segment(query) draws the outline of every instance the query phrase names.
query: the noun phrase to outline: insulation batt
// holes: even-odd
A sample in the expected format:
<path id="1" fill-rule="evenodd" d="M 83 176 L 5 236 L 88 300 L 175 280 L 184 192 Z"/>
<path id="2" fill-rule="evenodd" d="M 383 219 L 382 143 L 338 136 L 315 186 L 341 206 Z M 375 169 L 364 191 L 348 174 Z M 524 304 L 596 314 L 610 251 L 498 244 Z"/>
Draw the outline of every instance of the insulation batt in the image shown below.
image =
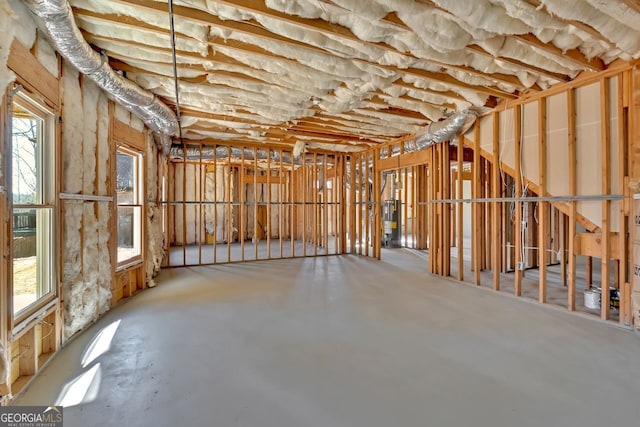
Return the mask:
<path id="1" fill-rule="evenodd" d="M 63 283 L 65 319 L 64 335 L 67 339 L 97 319 L 100 315 L 108 310 L 111 297 L 111 274 L 112 262 L 109 250 L 109 220 L 111 214 L 107 203 L 66 200 L 64 204 L 63 257 Z M 84 79 L 82 90 L 79 83 L 80 78 L 76 70 L 65 63 L 64 77 L 62 82 L 64 139 L 62 156 L 65 162 L 64 179 L 64 191 L 68 193 L 107 195 L 106 183 L 109 166 L 109 142 L 108 103 L 106 95 L 89 79 Z M 79 152 L 82 160 L 78 161 Z"/>
<path id="2" fill-rule="evenodd" d="M 145 269 L 146 271 L 146 282 L 149 287 L 155 286 L 154 278 L 159 272 L 165 257 L 162 208 L 155 201 L 161 199 L 161 184 L 159 180 L 166 170 L 167 166 L 167 161 L 165 156 L 158 156 L 157 146 L 154 142 L 153 137 L 147 132 L 146 166 L 147 165 L 146 222 L 146 231 L 147 241 L 146 252 L 147 256 Z"/>
<path id="3" fill-rule="evenodd" d="M 176 2 L 210 12 L 225 20 L 256 21 L 273 33 L 320 48 L 316 50 L 302 48 L 294 43 L 275 42 L 247 34 L 181 20 L 176 21 L 177 41 L 179 49 L 189 51 L 190 55 L 178 55 L 178 64 L 200 64 L 205 71 L 178 69 L 186 76 L 206 76 L 210 84 L 223 85 L 215 70 L 247 74 L 271 85 L 262 85 L 233 77 L 223 83 L 236 89 L 231 93 L 220 90 L 212 92 L 190 90 L 185 96 L 185 105 L 238 117 L 242 108 L 264 118 L 265 123 L 282 122 L 316 114 L 309 106 L 317 105 L 324 111 L 336 114 L 365 105 L 368 91 L 380 91 L 389 95 L 388 103 L 400 107 L 409 105 L 397 98 L 405 94 L 427 102 L 443 102 L 419 92 L 408 93 L 393 83 L 398 77 L 423 89 L 439 91 L 455 90 L 469 101 L 455 101 L 458 110 L 485 105 L 486 96 L 467 90 L 386 69 L 382 65 L 437 71 L 438 62 L 473 67 L 487 74 L 499 72 L 516 76 L 524 88 L 536 84 L 543 88 L 555 83 L 553 79 L 500 59 L 493 59 L 465 49 L 468 44 L 478 44 L 490 53 L 572 76 L 583 70 L 574 62 L 527 47 L 506 36 L 530 33 L 565 50 L 578 49 L 588 57 L 601 56 L 606 63 L 618 58 L 627 59 L 640 56 L 639 15 L 619 2 L 546 0 L 537 8 L 527 3 L 507 0 L 482 0 L 471 2 L 452 0 L 435 0 L 436 10 L 423 3 L 406 0 L 336 0 L 328 3 L 315 0 L 266 0 L 266 6 L 287 14 L 310 18 L 318 18 L 347 27 L 360 39 L 372 43 L 359 43 L 337 35 L 303 31 L 301 27 L 256 13 L 241 10 L 210 0 L 185 0 Z M 71 0 L 73 6 L 101 13 L 115 13 L 132 17 L 159 27 L 166 27 L 166 14 L 96 0 Z M 118 42 L 92 39 L 93 43 L 122 58 L 170 62 L 169 53 L 124 45 Z M 166 36 L 124 24 L 117 24 L 118 35 L 137 43 L 166 48 Z M 139 77 L 135 79 L 143 86 L 172 99 L 171 68 L 163 65 L 155 71 L 166 76 L 164 81 Z M 496 86 L 511 92 L 512 86 L 462 71 L 450 69 L 449 74 L 466 83 Z M 110 36 L 116 30 L 95 18 L 81 17 L 79 25 L 97 35 Z M 255 45 L 289 61 L 273 61 L 271 56 L 253 52 L 249 53 L 224 44 L 228 39 Z M 212 61 L 200 56 L 207 51 L 207 37 L 213 42 L 215 50 L 237 60 L 239 65 Z M 585 32 L 565 23 L 562 19 L 574 19 L 588 24 L 599 30 L 609 41 L 597 39 Z M 421 112 L 434 120 L 446 114 L 439 108 L 421 108 Z M 394 25 L 382 19 L 393 11 L 407 27 Z M 373 44 L 383 42 L 405 53 L 391 52 Z M 199 139 L 208 135 L 190 133 Z"/>

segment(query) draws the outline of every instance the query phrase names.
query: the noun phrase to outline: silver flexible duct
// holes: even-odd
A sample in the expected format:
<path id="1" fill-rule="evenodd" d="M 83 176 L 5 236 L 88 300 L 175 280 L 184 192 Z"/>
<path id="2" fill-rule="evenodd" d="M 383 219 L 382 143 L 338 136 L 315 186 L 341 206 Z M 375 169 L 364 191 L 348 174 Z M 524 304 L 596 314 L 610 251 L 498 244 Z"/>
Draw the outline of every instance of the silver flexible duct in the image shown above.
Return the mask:
<path id="1" fill-rule="evenodd" d="M 154 94 L 141 88 L 137 85 L 118 74 L 109 66 L 105 58 L 93 50 L 85 40 L 76 24 L 70 7 L 66 0 L 23 0 L 29 9 L 42 20 L 42 24 L 55 48 L 83 74 L 88 76 L 110 95 L 110 97 L 138 116 L 154 131 L 169 135 L 174 135 L 178 127 L 177 119 L 173 111 L 166 105 L 157 99 Z"/>
<path id="2" fill-rule="evenodd" d="M 250 148 L 228 147 L 229 146 L 207 147 L 208 146 L 199 147 L 187 146 L 186 151 L 186 159 L 191 161 L 220 159 L 222 160 L 230 158 L 235 159 L 242 159 L 244 153 L 244 160 L 250 161 L 254 161 L 254 149 Z M 270 155 L 273 167 L 278 165 L 280 161 L 280 153 L 278 150 L 258 148 L 256 151 L 257 160 L 266 161 Z M 302 165 L 302 157 L 294 159 L 291 153 L 282 152 L 282 161 L 283 165 Z M 172 146 L 170 153 L 171 157 L 178 160 L 185 158 L 182 146 Z M 313 158 L 310 156 L 306 156 L 306 164 L 313 164 Z M 333 165 L 329 161 L 327 165 Z M 332 155 L 327 157 L 331 159 Z"/>
<path id="3" fill-rule="evenodd" d="M 421 150 L 436 143 L 441 143 L 447 141 L 455 142 L 455 139 L 460 135 L 464 134 L 474 123 L 478 115 L 473 110 L 465 110 L 453 114 L 443 121 L 437 122 L 432 122 L 423 133 L 418 134 L 413 141 L 417 150 Z"/>

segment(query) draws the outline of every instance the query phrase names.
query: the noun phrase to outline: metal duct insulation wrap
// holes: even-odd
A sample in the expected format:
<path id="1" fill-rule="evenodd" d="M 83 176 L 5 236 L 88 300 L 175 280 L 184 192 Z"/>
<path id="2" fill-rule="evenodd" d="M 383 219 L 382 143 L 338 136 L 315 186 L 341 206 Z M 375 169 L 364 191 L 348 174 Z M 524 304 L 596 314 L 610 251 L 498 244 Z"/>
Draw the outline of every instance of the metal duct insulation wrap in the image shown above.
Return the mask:
<path id="1" fill-rule="evenodd" d="M 57 50 L 83 74 L 91 78 L 117 102 L 141 118 L 152 130 L 169 135 L 174 135 L 178 127 L 177 119 L 173 111 L 150 92 L 143 89 L 115 72 L 108 64 L 106 59 L 93 50 L 85 40 L 76 24 L 70 7 L 66 0 L 23 0 L 29 9 L 40 18 L 49 38 Z"/>
<path id="2" fill-rule="evenodd" d="M 225 159 L 230 157 L 234 159 L 243 159 L 243 149 L 235 147 L 219 146 L 214 149 L 213 147 L 204 147 L 200 148 L 186 147 L 186 160 L 202 160 Z M 271 151 L 271 160 L 274 162 L 280 162 L 280 156 L 278 152 L 274 150 L 257 149 L 257 160 L 262 160 L 266 161 L 269 155 L 267 151 Z M 184 159 L 184 152 L 182 146 L 175 146 L 171 148 L 171 157 L 179 159 Z M 254 150 L 249 148 L 244 148 L 244 160 L 254 160 Z M 292 164 L 292 155 L 283 152 L 282 157 L 283 164 Z M 293 164 L 300 165 L 300 160 L 296 160 Z M 230 148 L 231 153 L 228 152 Z"/>
<path id="3" fill-rule="evenodd" d="M 438 122 L 432 122 L 422 134 L 418 134 L 413 142 L 417 150 L 421 150 L 433 144 L 453 140 L 458 136 L 464 134 L 473 124 L 478 116 L 473 110 L 466 110 L 453 114 L 445 120 Z"/>
<path id="4" fill-rule="evenodd" d="M 242 159 L 244 150 L 244 160 L 250 161 L 254 161 L 254 149 L 250 148 L 246 148 L 242 149 L 237 147 L 219 146 L 214 148 L 205 146 L 201 147 L 186 146 L 186 159 L 193 161 L 201 160 L 227 159 L 230 157 L 233 159 Z M 273 168 L 280 163 L 280 151 L 274 149 L 256 148 L 257 160 L 265 162 L 270 155 Z M 282 152 L 282 161 L 283 165 L 293 165 L 298 166 L 302 165 L 302 157 L 295 159 L 291 153 Z M 171 148 L 170 157 L 174 159 L 179 160 L 184 158 L 183 150 L 182 146 L 176 145 Z M 334 157 L 330 155 L 327 158 L 327 166 L 333 166 L 334 162 Z M 313 159 L 309 154 L 305 159 L 305 164 L 313 164 Z M 319 159 L 317 164 L 321 165 L 322 163 Z M 230 156 L 229 149 L 231 150 Z"/>

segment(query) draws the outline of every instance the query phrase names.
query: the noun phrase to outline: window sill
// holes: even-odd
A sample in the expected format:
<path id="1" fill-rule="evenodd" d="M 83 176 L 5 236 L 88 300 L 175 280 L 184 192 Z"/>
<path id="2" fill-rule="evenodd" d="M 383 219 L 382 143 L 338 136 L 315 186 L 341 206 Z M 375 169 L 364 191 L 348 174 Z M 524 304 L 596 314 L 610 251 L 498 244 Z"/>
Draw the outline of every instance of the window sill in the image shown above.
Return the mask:
<path id="1" fill-rule="evenodd" d="M 16 319 L 15 325 L 12 331 L 13 340 L 17 338 L 33 326 L 33 324 L 38 323 L 43 318 L 52 313 L 55 309 L 58 302 L 54 294 L 51 299 L 44 302 L 38 306 L 35 306 L 33 310 L 17 318 Z"/>
<path id="2" fill-rule="evenodd" d="M 137 267 L 143 264 L 144 260 L 142 258 L 138 257 L 133 259 L 124 261 L 120 264 L 118 264 L 115 270 L 117 272 L 121 272 L 121 271 L 129 269 L 133 267 Z"/>

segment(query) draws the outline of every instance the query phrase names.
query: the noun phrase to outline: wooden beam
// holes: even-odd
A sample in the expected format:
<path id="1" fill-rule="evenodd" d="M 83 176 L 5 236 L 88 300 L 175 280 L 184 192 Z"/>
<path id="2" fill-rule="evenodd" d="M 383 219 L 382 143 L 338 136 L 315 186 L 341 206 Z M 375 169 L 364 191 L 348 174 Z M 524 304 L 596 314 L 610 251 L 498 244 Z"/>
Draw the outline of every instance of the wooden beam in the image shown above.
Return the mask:
<path id="1" fill-rule="evenodd" d="M 549 223 L 549 202 L 540 202 L 539 217 L 538 245 L 539 283 L 538 301 L 542 303 L 547 303 L 547 268 L 546 255 L 548 250 Z M 539 176 L 540 194 L 546 194 L 547 190 L 547 140 L 546 136 L 547 126 L 547 117 L 546 98 L 542 98 L 538 100 L 538 144 Z"/>
<path id="2" fill-rule="evenodd" d="M 521 43 L 530 46 L 540 49 L 549 54 L 563 58 L 570 61 L 584 69 L 588 69 L 594 71 L 600 71 L 605 69 L 606 67 L 603 61 L 599 57 L 589 59 L 579 51 L 575 49 L 563 50 L 550 43 L 543 42 L 534 35 L 530 33 L 529 34 L 515 35 L 511 36 Z"/>
<path id="3" fill-rule="evenodd" d="M 525 63 L 517 59 L 503 56 L 494 56 L 478 45 L 474 44 L 468 45 L 463 48 L 468 52 L 499 60 L 506 63 L 509 63 L 523 69 L 561 81 L 568 81 L 570 80 L 569 76 L 558 73 L 552 72 L 543 68 L 538 67 L 532 64 Z M 390 13 L 382 19 L 386 23 L 395 26 L 403 30 L 412 32 L 414 31 L 410 28 L 392 12 Z M 421 1 L 419 2 L 428 4 L 432 7 L 437 8 L 446 12 L 444 9 L 440 9 L 436 4 L 431 1 Z"/>
<path id="4" fill-rule="evenodd" d="M 349 159 L 349 165 L 350 173 L 348 178 L 349 180 L 349 239 L 350 253 L 355 254 L 356 252 L 355 248 L 356 242 L 356 171 L 356 155 L 352 154 Z"/>
<path id="5" fill-rule="evenodd" d="M 620 238 L 618 242 L 619 263 L 619 267 L 618 271 L 619 275 L 618 280 L 620 284 L 620 311 L 619 322 L 623 325 L 631 325 L 632 314 L 631 303 L 631 284 L 628 280 L 627 275 L 629 261 L 628 244 L 629 240 L 628 226 L 629 228 L 628 211 L 625 207 L 629 201 L 630 190 L 628 184 L 629 143 L 628 126 L 626 118 L 625 99 L 628 95 L 628 88 L 630 73 L 626 72 L 621 74 L 617 78 L 617 105 L 618 155 L 618 181 L 625 199 L 620 202 L 619 213 L 619 232 Z"/>
<path id="6" fill-rule="evenodd" d="M 514 86 L 518 88 L 525 88 L 516 76 L 499 73 L 492 73 L 489 75 L 483 72 L 467 66 L 451 64 L 426 57 L 418 57 L 414 55 L 399 51 L 395 48 L 385 43 L 379 42 L 372 42 L 363 40 L 357 36 L 349 29 L 345 27 L 327 22 L 320 19 L 309 19 L 289 14 L 283 13 L 273 9 L 268 8 L 265 4 L 249 0 L 218 0 L 218 3 L 225 4 L 237 9 L 259 14 L 276 20 L 290 24 L 325 35 L 331 36 L 332 38 L 337 36 L 363 45 L 387 51 L 405 57 L 422 59 L 449 69 L 461 71 L 487 79 L 491 81 L 496 81 Z"/>
<path id="7" fill-rule="evenodd" d="M 600 258 L 606 251 L 609 260 L 616 260 L 621 258 L 618 248 L 619 236 L 619 233 L 611 232 L 606 236 L 601 232 L 596 233 L 577 233 L 575 239 L 575 243 L 574 247 L 575 255 L 581 255 L 589 257 L 595 257 Z M 605 248 L 604 244 L 608 244 L 608 248 Z"/>
<path id="8" fill-rule="evenodd" d="M 601 136 L 601 165 L 602 187 L 602 195 L 608 195 L 611 193 L 611 151 L 610 128 L 610 113 L 609 82 L 607 78 L 602 78 L 600 82 Z M 602 233 L 601 276 L 601 318 L 608 321 L 610 313 L 610 294 L 609 290 L 610 284 L 611 247 L 610 238 L 610 214 L 611 200 L 602 200 L 602 223 L 601 227 Z"/>
<path id="9" fill-rule="evenodd" d="M 463 281 L 464 277 L 464 253 L 463 236 L 464 232 L 463 225 L 463 210 L 464 206 L 461 202 L 456 204 L 457 214 L 456 218 L 457 256 L 457 280 Z M 464 146 L 460 141 L 457 145 L 457 155 L 456 164 L 457 168 L 456 185 L 456 198 L 459 200 L 464 198 L 463 191 L 463 162 L 464 152 L 463 154 Z"/>
<path id="10" fill-rule="evenodd" d="M 504 56 L 499 56 L 497 57 L 488 52 L 480 46 L 475 44 L 465 46 L 465 50 L 490 58 L 505 62 L 531 72 L 536 73 L 549 78 L 563 82 L 567 82 L 571 80 L 569 76 L 564 74 L 551 71 L 535 65 L 526 63 L 518 59 Z"/>
<path id="11" fill-rule="evenodd" d="M 281 44 L 285 44 L 323 54 L 328 56 L 329 52 L 321 48 L 281 36 L 253 24 L 228 20 L 223 20 L 207 12 L 192 8 L 178 5 L 173 8 L 175 17 L 182 20 L 210 26 L 267 40 Z M 447 74 L 437 73 L 414 68 L 401 69 L 395 66 L 379 64 L 371 61 L 349 58 L 350 62 L 355 62 L 395 72 L 401 75 L 409 75 L 432 81 L 439 82 L 454 87 L 472 90 L 476 92 L 506 98 L 514 99 L 518 96 L 494 87 L 472 85 L 461 81 Z M 150 0 L 113 0 L 115 2 L 154 12 L 166 13 L 166 6 Z M 335 51 L 330 54 L 335 57 Z"/>
<path id="12" fill-rule="evenodd" d="M 623 3 L 628 7 L 633 10 L 637 13 L 640 13 L 640 1 L 638 0 L 622 0 Z"/>
<path id="13" fill-rule="evenodd" d="M 453 206 L 451 203 L 445 203 L 443 207 L 442 238 L 442 253 L 443 257 L 442 272 L 442 276 L 450 276 L 451 260 L 451 214 Z M 449 151 L 450 145 L 450 141 L 446 141 L 440 145 L 442 145 L 442 189 L 443 199 L 451 199 L 451 169 Z M 419 194 L 423 194 L 424 192 L 422 188 L 420 188 Z M 423 183 L 421 179 L 421 187 Z"/>
<path id="14" fill-rule="evenodd" d="M 218 63 L 234 65 L 234 67 L 247 70 L 246 75 L 219 70 L 215 72 L 216 76 L 226 75 L 235 79 L 239 78 L 252 81 L 259 81 L 294 91 L 301 91 L 293 84 L 286 85 L 286 80 L 274 83 L 273 79 L 261 80 L 254 77 L 255 70 L 238 61 L 215 50 L 216 46 L 221 46 L 227 49 L 233 49 L 278 59 L 286 63 L 294 61 L 249 44 L 231 40 L 221 43 L 212 40 L 208 42 L 215 51 L 207 56 L 207 60 Z M 102 14 L 81 9 L 74 9 L 75 13 L 87 19 L 109 22 L 115 22 L 135 28 L 142 28 L 147 31 L 167 36 L 168 32 L 164 28 L 155 27 L 130 17 L 110 14 Z M 170 53 L 169 49 L 155 46 L 142 44 L 138 41 L 118 39 L 90 33 L 83 31 L 83 35 L 90 41 L 101 41 L 138 47 L 143 47 L 147 50 L 165 53 Z M 451 91 L 445 92 L 440 92 L 427 89 L 422 89 L 410 84 L 401 81 L 398 85 L 412 90 L 451 98 L 466 99 Z M 179 68 L 202 71 L 204 75 L 194 78 L 180 78 L 181 81 L 192 83 L 205 83 L 208 72 L 201 66 L 183 64 Z M 150 75 L 169 77 L 156 72 L 129 65 L 121 61 L 117 61 L 113 64 L 120 70 L 134 72 L 143 72 Z M 188 51 L 178 51 L 178 55 L 193 58 L 198 61 L 202 61 L 202 56 Z M 125 57 L 116 52 L 107 51 L 108 55 L 124 61 L 138 59 Z M 455 108 L 454 104 L 445 102 L 441 104 L 432 104 L 437 107 Z M 224 85 L 241 90 L 245 90 L 229 83 Z M 376 104 L 376 101 L 371 99 L 362 101 Z M 312 72 L 326 74 L 314 68 Z M 416 98 L 416 102 L 431 104 Z M 178 37 L 186 41 L 192 40 L 186 37 Z M 380 105 L 388 106 L 388 104 L 377 101 Z M 157 64 L 171 65 L 169 62 Z M 421 114 L 417 117 L 426 119 Z M 406 100 L 411 98 L 405 95 Z M 417 111 L 412 114 L 419 114 Z"/>
<path id="15" fill-rule="evenodd" d="M 501 208 L 501 204 L 497 202 L 493 202 L 492 229 L 492 245 L 493 249 L 492 258 L 493 280 L 493 289 L 497 291 L 500 289 L 501 257 L 501 249 L 504 236 L 501 232 L 501 223 L 500 218 Z M 493 128 L 492 135 L 492 153 L 493 157 L 492 178 L 492 197 L 497 200 L 501 195 L 500 160 L 500 151 L 499 138 L 500 132 L 499 123 L 499 113 L 492 113 Z"/>
<path id="16" fill-rule="evenodd" d="M 568 297 L 567 308 L 571 311 L 575 311 L 576 307 L 576 261 L 575 248 L 576 222 L 577 204 L 575 200 L 569 202 L 568 233 L 567 231 L 569 251 L 567 255 L 569 260 L 568 267 Z M 575 89 L 570 89 L 567 93 L 568 115 L 568 139 L 569 163 L 568 167 L 569 171 L 569 191 L 572 196 L 577 195 L 577 181 L 576 170 L 577 158 L 576 135 L 576 116 L 575 93 Z M 607 291 L 603 289 L 603 294 Z"/>
<path id="17" fill-rule="evenodd" d="M 481 207 L 479 202 L 472 202 L 472 262 L 474 274 L 474 282 L 476 286 L 481 286 L 481 280 L 480 271 L 481 269 L 481 244 L 480 240 L 481 230 L 483 226 L 480 222 L 480 209 Z M 473 178 L 472 185 L 474 198 L 481 198 L 481 156 L 479 136 L 480 132 L 479 121 L 476 121 L 474 127 L 474 157 L 472 165 L 472 170 Z"/>
<path id="18" fill-rule="evenodd" d="M 587 24 L 580 21 L 562 18 L 556 14 L 549 12 L 546 6 L 539 0 L 524 0 L 528 3 L 537 8 L 540 8 L 547 13 L 551 15 L 556 19 L 562 22 L 573 26 L 589 34 L 597 39 L 605 42 L 611 46 L 608 47 L 612 47 L 612 42 L 604 37 L 600 32 L 591 26 Z M 638 0 L 628 0 L 633 2 Z M 626 2 L 627 0 L 621 0 Z"/>
<path id="19" fill-rule="evenodd" d="M 18 79 L 18 83 L 24 86 L 32 92 L 43 97 L 46 104 L 58 110 L 59 102 L 59 86 L 58 79 L 46 69 L 34 55 L 16 38 L 12 42 L 7 60 L 7 67 L 15 73 Z"/>
<path id="20" fill-rule="evenodd" d="M 515 203 L 515 257 L 514 292 L 516 296 L 522 296 L 522 280 L 525 260 L 523 256 L 524 249 L 523 234 L 522 202 L 518 200 Z M 521 161 L 522 157 L 522 107 L 519 105 L 514 107 L 514 148 L 515 180 L 515 196 L 518 198 L 523 197 L 522 169 Z"/>

